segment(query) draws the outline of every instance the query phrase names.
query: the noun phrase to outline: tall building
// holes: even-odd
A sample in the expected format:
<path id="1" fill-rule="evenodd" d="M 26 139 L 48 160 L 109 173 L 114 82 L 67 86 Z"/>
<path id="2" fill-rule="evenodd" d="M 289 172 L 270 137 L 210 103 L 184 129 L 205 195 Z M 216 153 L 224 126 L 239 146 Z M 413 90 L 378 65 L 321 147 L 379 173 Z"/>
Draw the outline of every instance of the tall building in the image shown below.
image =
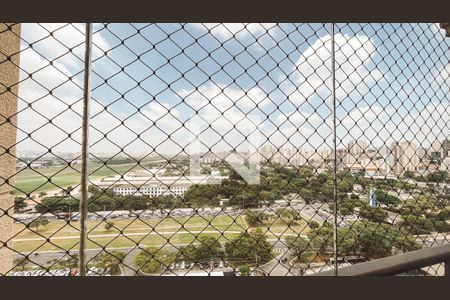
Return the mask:
<path id="1" fill-rule="evenodd" d="M 273 157 L 273 161 L 282 165 L 285 165 L 287 162 L 287 160 L 285 156 L 284 155 L 284 148 L 285 147 L 281 146 L 277 148 L 276 147 L 275 152 Z"/>
<path id="2" fill-rule="evenodd" d="M 418 149 L 417 145 L 413 142 L 409 141 L 404 141 L 400 142 L 393 142 L 391 149 L 393 157 L 393 171 L 399 175 L 403 174 L 403 172 L 408 171 L 416 172 L 420 162 L 419 157 L 417 153 Z"/>
<path id="3" fill-rule="evenodd" d="M 377 152 L 377 156 L 380 158 L 387 158 L 390 153 L 391 153 L 391 149 L 386 145 L 383 144 L 382 146 L 378 148 Z"/>
<path id="4" fill-rule="evenodd" d="M 259 148 L 259 152 L 261 156 L 261 160 L 266 161 L 267 161 L 272 159 L 275 152 L 275 148 L 270 144 L 265 144 Z"/>
<path id="5" fill-rule="evenodd" d="M 292 160 L 294 151 L 293 150 L 291 147 L 283 147 L 282 151 L 283 157 L 283 163 L 285 164 L 287 163 L 292 165 Z"/>
<path id="6" fill-rule="evenodd" d="M 355 141 L 353 140 L 348 143 L 348 147 L 347 164 L 349 164 L 356 163 L 359 159 L 366 151 L 368 147 L 368 143 L 367 142 L 363 140 L 359 140 Z"/>
<path id="7" fill-rule="evenodd" d="M 340 170 L 344 169 L 347 161 L 348 150 L 344 148 L 341 148 L 336 150 L 337 164 L 337 169 Z"/>

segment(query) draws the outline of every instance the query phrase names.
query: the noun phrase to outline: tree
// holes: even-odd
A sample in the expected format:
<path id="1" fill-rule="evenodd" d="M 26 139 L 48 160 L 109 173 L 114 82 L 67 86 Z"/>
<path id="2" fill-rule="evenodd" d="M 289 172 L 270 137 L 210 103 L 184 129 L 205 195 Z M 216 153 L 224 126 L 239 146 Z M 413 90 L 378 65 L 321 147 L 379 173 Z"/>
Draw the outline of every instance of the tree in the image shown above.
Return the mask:
<path id="1" fill-rule="evenodd" d="M 388 224 L 382 223 L 378 223 L 367 221 L 355 221 L 352 225 L 339 227 L 337 234 L 337 242 L 339 254 L 344 256 L 357 254 L 370 259 L 375 258 L 379 258 L 390 255 L 394 247 L 405 252 L 420 249 L 420 244 L 416 243 L 413 237 Z M 332 251 L 333 233 L 333 227 L 326 223 L 319 228 L 311 230 L 308 234 L 308 238 L 313 249 L 322 255 L 326 255 Z"/>
<path id="2" fill-rule="evenodd" d="M 355 249 L 364 256 L 371 259 L 374 258 L 379 258 L 391 255 L 393 247 L 401 250 L 405 252 L 409 251 L 418 250 L 421 246 L 417 243 L 413 237 L 388 224 L 384 224 L 369 222 L 358 221 L 351 226 L 356 238 L 355 245 Z"/>
<path id="3" fill-rule="evenodd" d="M 257 193 L 256 193 L 249 188 L 245 188 L 238 193 L 233 200 L 239 204 L 239 207 L 246 208 L 255 208 L 259 206 L 259 199 Z"/>
<path id="4" fill-rule="evenodd" d="M 246 264 L 239 266 L 239 271 L 241 276 L 250 276 L 251 272 L 251 270 L 250 265 Z"/>
<path id="5" fill-rule="evenodd" d="M 251 232 L 244 232 L 235 238 L 225 244 L 226 253 L 231 263 L 238 265 L 256 261 L 264 263 L 268 261 L 274 257 L 271 252 L 272 246 L 267 240 L 267 238 L 264 234 L 261 229 L 257 229 Z"/>
<path id="6" fill-rule="evenodd" d="M 26 200 L 22 197 L 16 197 L 14 201 L 14 211 L 17 212 L 21 211 L 23 209 L 27 206 L 24 200 Z"/>
<path id="7" fill-rule="evenodd" d="M 147 273 L 156 273 L 162 271 L 169 266 L 176 260 L 176 256 L 172 253 L 162 248 L 158 248 L 150 246 L 142 250 L 136 255 L 135 260 L 135 264 L 143 271 Z"/>
<path id="8" fill-rule="evenodd" d="M 123 261 L 126 255 L 126 253 L 118 251 L 110 251 L 112 252 L 104 253 L 96 257 L 94 261 L 96 262 L 97 267 L 106 269 L 106 272 L 108 272 L 112 275 L 116 275 L 121 273 L 120 266 L 120 265 Z"/>
<path id="9" fill-rule="evenodd" d="M 211 174 L 211 170 L 212 171 L 210 167 L 202 166 L 201 174 L 207 175 Z"/>
<path id="10" fill-rule="evenodd" d="M 411 233 L 418 234 L 429 233 L 435 229 L 435 222 L 431 219 L 423 215 L 409 214 L 407 215 L 403 215 L 403 225 L 408 228 Z"/>
<path id="11" fill-rule="evenodd" d="M 346 227 L 344 227 L 338 228 L 337 237 L 337 242 L 338 252 L 340 256 L 346 256 L 355 254 L 356 251 L 357 253 L 358 245 L 358 232 L 357 232 L 350 226 Z"/>
<path id="12" fill-rule="evenodd" d="M 391 239 L 386 238 L 386 232 L 380 228 L 377 228 L 373 230 L 363 230 L 359 235 L 359 242 L 360 250 L 364 255 L 365 257 L 370 258 L 379 258 L 387 256 L 391 254 L 393 243 Z"/>
<path id="13" fill-rule="evenodd" d="M 317 221 L 313 220 L 311 220 L 308 225 L 310 225 L 308 226 L 312 229 L 315 229 L 320 227 L 320 225 Z"/>
<path id="14" fill-rule="evenodd" d="M 304 188 L 299 191 L 299 193 L 300 197 L 304 200 L 306 204 L 309 204 L 314 200 L 317 195 L 312 191 L 306 188 Z"/>
<path id="15" fill-rule="evenodd" d="M 55 262 L 54 265 L 56 268 L 68 268 L 73 269 L 78 267 L 78 257 L 76 256 L 68 256 L 70 257 L 63 258 L 59 258 L 52 260 Z"/>
<path id="16" fill-rule="evenodd" d="M 21 269 L 23 272 L 25 268 L 28 262 L 29 261 L 25 258 L 27 257 L 22 257 L 14 259 L 13 264 L 15 268 L 21 268 Z"/>
<path id="17" fill-rule="evenodd" d="M 69 196 L 70 194 L 74 189 L 74 188 L 70 185 L 64 189 L 63 188 L 60 192 L 60 194 L 63 196 Z"/>
<path id="18" fill-rule="evenodd" d="M 378 222 L 384 222 L 385 220 L 388 216 L 387 212 L 382 209 L 383 208 L 377 207 L 365 206 L 360 210 L 359 215 L 360 217 L 365 218 L 371 221 Z"/>
<path id="19" fill-rule="evenodd" d="M 219 206 L 219 189 L 213 185 L 203 184 L 199 185 L 193 185 L 185 192 L 184 197 L 184 201 L 194 207 L 215 206 Z"/>
<path id="20" fill-rule="evenodd" d="M 245 213 L 245 219 L 249 226 L 252 227 L 256 227 L 264 225 L 264 220 L 265 222 L 268 218 L 268 215 L 267 215 L 262 212 L 251 210 L 247 210 Z"/>
<path id="21" fill-rule="evenodd" d="M 261 191 L 259 194 L 259 199 L 264 202 L 269 202 L 269 203 L 275 200 L 275 196 L 274 193 L 267 191 Z"/>
<path id="22" fill-rule="evenodd" d="M 195 245 L 191 244 L 190 245 L 183 247 L 180 248 L 181 259 L 187 262 L 193 262 L 197 263 L 199 261 L 197 248 Z"/>
<path id="23" fill-rule="evenodd" d="M 79 206 L 79 201 L 78 199 L 68 198 L 62 198 L 58 196 L 53 196 L 51 197 L 47 197 L 42 200 L 41 204 L 39 204 L 35 206 L 35 210 L 39 213 L 56 212 L 67 212 L 70 206 L 72 210 L 73 211 L 77 211 Z"/>
<path id="24" fill-rule="evenodd" d="M 414 172 L 410 171 L 409 172 L 408 170 L 404 172 L 403 175 L 404 178 L 414 178 Z"/>
<path id="25" fill-rule="evenodd" d="M 295 256 L 299 257 L 308 250 L 309 246 L 309 244 L 307 240 L 306 239 L 299 236 L 288 236 L 285 238 L 286 244 L 289 249 Z"/>
<path id="26" fill-rule="evenodd" d="M 197 246 L 192 244 L 187 246 L 180 249 L 181 258 L 186 261 L 198 263 L 202 262 L 202 263 L 210 261 L 215 258 L 222 257 L 223 253 L 221 245 L 218 239 L 210 236 L 205 236 L 203 235 L 199 237 L 200 244 Z"/>
<path id="27" fill-rule="evenodd" d="M 353 193 L 350 195 L 350 199 L 354 200 L 358 200 L 359 198 L 359 196 Z"/>
<path id="28" fill-rule="evenodd" d="M 433 173 L 429 174 L 426 177 L 425 175 L 425 180 L 428 182 L 443 182 L 447 181 L 449 177 L 449 173 L 447 171 L 443 171 L 439 170 Z"/>
<path id="29" fill-rule="evenodd" d="M 333 226 L 327 222 L 324 222 L 320 227 L 310 230 L 307 235 L 310 242 L 311 247 L 320 254 L 323 255 L 327 253 L 329 249 L 331 249 L 333 245 Z"/>
<path id="30" fill-rule="evenodd" d="M 39 231 L 39 227 L 42 226 L 44 227 L 48 225 L 49 223 L 48 219 L 44 217 L 40 217 L 32 221 L 29 225 L 30 228 L 36 228 L 37 231 Z"/>
<path id="31" fill-rule="evenodd" d="M 222 256 L 221 244 L 220 244 L 219 240 L 211 236 L 200 236 L 199 240 L 200 244 L 200 245 L 197 246 L 196 250 L 197 254 L 196 255 L 197 261 L 202 261 L 204 262 L 209 261 L 215 258 Z"/>
<path id="32" fill-rule="evenodd" d="M 442 149 L 444 157 L 450 155 L 450 139 L 445 139 L 442 143 Z"/>
<path id="33" fill-rule="evenodd" d="M 291 209 L 280 208 L 278 209 L 277 209 L 276 213 L 281 220 L 287 224 L 292 224 L 293 222 L 301 220 L 301 217 L 298 211 Z"/>
<path id="34" fill-rule="evenodd" d="M 114 223 L 112 222 L 106 222 L 105 227 L 104 225 L 105 230 L 109 231 L 114 227 Z"/>
<path id="35" fill-rule="evenodd" d="M 375 191 L 376 200 L 379 204 L 380 203 L 390 206 L 396 206 L 400 204 L 401 202 L 401 200 L 397 197 L 389 194 L 383 191 L 379 190 Z"/>

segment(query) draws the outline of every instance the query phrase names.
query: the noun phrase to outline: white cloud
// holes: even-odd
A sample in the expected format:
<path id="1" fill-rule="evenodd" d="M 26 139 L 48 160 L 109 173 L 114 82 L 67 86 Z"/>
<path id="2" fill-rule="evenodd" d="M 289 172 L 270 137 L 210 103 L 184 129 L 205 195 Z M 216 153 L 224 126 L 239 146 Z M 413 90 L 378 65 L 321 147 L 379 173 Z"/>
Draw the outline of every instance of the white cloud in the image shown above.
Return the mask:
<path id="1" fill-rule="evenodd" d="M 372 41 L 369 37 L 362 35 L 351 36 L 338 33 L 335 36 L 336 97 L 341 99 L 347 96 L 357 95 L 384 77 L 378 69 L 370 70 L 368 66 L 372 56 L 377 52 Z M 286 94 L 290 95 L 289 98 L 294 104 L 300 104 L 312 97 L 318 97 L 323 100 L 331 96 L 331 36 L 327 35 L 318 39 L 304 51 L 296 63 L 288 81 L 285 75 L 281 78 L 282 82 L 281 86 Z"/>
<path id="2" fill-rule="evenodd" d="M 355 125 L 356 126 L 363 129 L 369 126 L 377 125 L 383 125 L 383 121 L 388 117 L 391 112 L 390 109 L 383 108 L 377 104 L 372 106 L 366 106 L 358 108 L 353 109 L 350 113 L 338 121 L 343 126 L 348 129 L 352 129 Z"/>
<path id="3" fill-rule="evenodd" d="M 284 123 L 286 124 L 300 126 L 306 124 L 304 123 L 311 125 L 315 124 L 318 122 L 322 122 L 323 120 L 319 115 L 315 113 L 313 114 L 304 112 L 296 111 L 292 113 L 285 113 L 278 115 L 276 119 L 279 124 Z"/>
<path id="4" fill-rule="evenodd" d="M 257 87 L 252 88 L 248 90 L 243 90 L 236 87 L 217 85 L 210 82 L 201 86 L 196 90 L 182 90 L 177 93 L 188 106 L 192 108 L 195 112 L 191 112 L 191 116 L 188 123 L 188 130 L 193 133 L 200 132 L 199 140 L 207 147 L 214 147 L 218 152 L 228 148 L 246 144 L 256 148 L 261 145 L 254 145 L 259 143 L 259 135 L 263 125 L 261 118 L 257 111 L 251 111 L 257 107 L 262 108 L 270 104 L 271 102 L 266 93 Z"/>
<path id="5" fill-rule="evenodd" d="M 248 90 L 240 89 L 236 87 L 230 86 L 227 87 L 222 85 L 209 82 L 199 87 L 198 90 L 182 90 L 177 94 L 191 107 L 196 110 L 208 107 L 212 110 L 216 110 L 219 113 L 233 107 L 238 107 L 244 109 L 252 109 L 256 107 L 262 108 L 270 104 L 271 100 L 265 92 L 258 87 L 254 87 Z"/>
<path id="6" fill-rule="evenodd" d="M 296 111 L 271 117 L 272 121 L 285 124 L 280 128 L 261 121 L 258 115 L 245 115 L 251 111 L 258 112 L 260 108 L 266 108 L 273 102 L 261 88 L 256 87 L 246 90 L 234 86 L 216 85 L 210 82 L 194 90 L 182 90 L 177 94 L 185 100 L 182 104 L 198 111 L 198 115 L 189 109 L 183 110 L 171 107 L 169 99 L 160 102 L 152 101 L 137 114 L 130 116 L 132 107 L 123 107 L 123 111 L 106 111 L 101 103 L 92 101 L 91 137 L 92 151 L 105 152 L 117 152 L 123 147 L 131 152 L 150 152 L 161 143 L 159 152 L 176 152 L 189 143 L 189 128 L 182 128 L 182 124 L 178 119 L 196 121 L 199 127 L 204 129 L 212 125 L 202 136 L 202 141 L 209 147 L 226 147 L 242 144 L 246 134 L 250 135 L 255 129 L 259 129 L 275 143 L 282 144 L 286 139 L 298 145 L 307 142 L 319 146 L 326 140 L 330 139 L 331 125 L 318 114 Z M 82 68 L 81 61 L 71 54 L 66 55 L 51 66 L 36 51 L 51 59 L 64 53 L 68 50 L 51 37 L 36 43 L 36 48 L 24 50 L 21 57 L 21 66 L 27 73 L 43 69 L 21 83 L 19 90 L 19 127 L 39 142 L 49 147 L 61 143 L 59 148 L 66 151 L 79 150 L 81 118 L 81 102 L 82 90 L 74 84 L 83 85 L 74 77 L 72 82 L 63 83 Z M 437 90 L 442 96 L 448 94 L 450 69 L 448 64 L 432 74 L 435 78 L 427 89 L 425 95 L 435 95 L 435 99 L 442 99 L 441 103 L 423 99 L 427 107 L 420 112 L 394 116 L 395 122 L 389 120 L 392 111 L 384 109 L 382 104 L 373 104 L 355 108 L 347 115 L 340 118 L 338 140 L 361 136 L 369 140 L 407 139 L 423 140 L 448 137 L 450 133 L 448 122 L 450 108 L 446 98 L 436 97 Z M 370 67 L 376 48 L 370 37 L 360 35 L 352 36 L 336 34 L 337 97 L 342 100 L 350 91 L 349 100 L 362 98 L 358 95 L 384 77 L 381 71 Z M 330 35 L 319 39 L 303 52 L 296 63 L 296 70 L 290 79 L 292 83 L 283 82 L 279 89 L 288 94 L 293 103 L 298 105 L 312 97 L 328 97 L 332 94 L 327 87 L 331 86 Z M 82 25 L 66 26 L 49 24 L 44 27 L 50 30 L 70 48 L 84 40 Z M 210 32 L 221 39 L 225 39 L 235 33 L 237 38 L 251 38 L 248 30 L 239 31 L 244 25 L 234 24 L 227 27 L 231 33 L 221 25 Z M 31 43 L 49 34 L 32 23 L 23 26 L 23 36 Z M 249 25 L 248 29 L 257 37 L 263 35 L 269 26 Z M 19 149 L 32 149 L 39 146 L 29 139 L 19 144 Z M 93 40 L 105 51 L 110 46 L 99 34 Z M 67 140 L 67 132 L 77 131 L 72 137 L 75 141 Z M 399 87 L 398 97 L 405 97 L 403 87 Z M 76 54 L 82 57 L 83 47 L 78 48 Z M 19 140 L 26 138 L 26 134 L 19 132 Z M 53 95 L 48 95 L 48 90 L 60 86 L 55 89 Z M 104 52 L 97 49 L 95 55 L 100 55 Z M 33 109 L 26 106 L 33 102 Z M 27 78 L 22 71 L 21 79 Z M 39 86 L 34 80 L 42 84 L 45 88 Z M 53 125 L 47 122 L 52 118 Z M 109 141 L 103 136 L 107 133 Z"/>
<path id="7" fill-rule="evenodd" d="M 80 100 L 83 93 L 82 88 L 83 84 L 75 75 L 83 69 L 83 62 L 75 56 L 84 57 L 84 26 L 80 24 L 55 24 L 23 24 L 21 35 L 22 39 L 21 46 L 22 50 L 20 60 L 20 72 L 19 97 L 18 134 L 18 150 L 45 150 L 51 147 L 55 147 L 55 151 L 79 151 L 81 119 L 82 112 Z M 106 48 L 109 44 L 98 34 L 94 34 L 94 43 Z M 102 51 L 94 46 L 93 57 L 102 55 Z M 114 120 L 106 119 L 102 122 L 111 128 Z M 97 103 L 92 101 L 93 110 L 99 109 Z M 68 48 L 73 48 L 73 54 L 68 52 Z M 32 79 L 27 75 L 32 74 Z M 72 135 L 68 139 L 68 134 Z M 33 48 L 28 47 L 32 44 Z"/>
<path id="8" fill-rule="evenodd" d="M 394 141 L 408 140 L 413 141 L 418 145 L 426 147 L 436 139 L 442 141 L 450 136 L 450 126 L 448 122 L 450 118 L 450 103 L 446 102 L 429 102 L 421 111 L 412 111 L 407 113 L 397 112 L 377 106 L 356 108 L 350 112 L 348 116 L 344 117 L 338 125 L 337 136 L 342 145 L 346 145 L 351 140 L 361 138 L 370 142 L 372 146 L 390 145 Z"/>

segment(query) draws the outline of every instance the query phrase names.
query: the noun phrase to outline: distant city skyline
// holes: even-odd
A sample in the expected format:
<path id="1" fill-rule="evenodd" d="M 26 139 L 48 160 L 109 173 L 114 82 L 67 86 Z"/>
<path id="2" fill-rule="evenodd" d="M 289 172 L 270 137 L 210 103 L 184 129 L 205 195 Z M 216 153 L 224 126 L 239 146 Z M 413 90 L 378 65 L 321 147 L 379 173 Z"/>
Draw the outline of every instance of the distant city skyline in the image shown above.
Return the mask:
<path id="1" fill-rule="evenodd" d="M 354 173 L 364 172 L 369 175 L 388 175 L 392 173 L 400 175 L 407 171 L 415 173 L 425 173 L 432 170 L 450 171 L 450 139 L 436 140 L 427 148 L 418 145 L 411 141 L 404 140 L 393 142 L 389 146 L 371 147 L 367 141 L 362 139 L 349 141 L 346 148 L 336 148 L 337 170 L 347 169 Z M 194 160 L 201 164 L 209 164 L 217 162 L 226 161 L 231 164 L 236 163 L 242 165 L 244 161 L 251 160 L 252 165 L 270 161 L 297 167 L 304 166 L 312 166 L 319 169 L 331 169 L 333 164 L 333 149 L 324 147 L 309 150 L 281 145 L 265 144 L 254 151 L 209 151 L 198 153 L 186 153 L 180 154 Z M 26 152 L 20 151 L 17 157 L 24 159 L 31 159 L 31 161 L 18 161 L 16 167 L 25 167 L 31 162 L 31 166 L 40 167 L 44 164 L 42 160 L 51 156 L 55 158 L 59 157 L 73 162 L 80 159 L 80 153 L 54 153 L 56 154 Z M 170 159 L 172 155 L 161 153 L 152 153 L 152 155 L 144 155 L 137 157 L 120 154 L 113 158 L 117 160 L 150 158 L 158 157 Z M 110 159 L 109 154 L 91 153 L 91 158 L 97 157 Z"/>

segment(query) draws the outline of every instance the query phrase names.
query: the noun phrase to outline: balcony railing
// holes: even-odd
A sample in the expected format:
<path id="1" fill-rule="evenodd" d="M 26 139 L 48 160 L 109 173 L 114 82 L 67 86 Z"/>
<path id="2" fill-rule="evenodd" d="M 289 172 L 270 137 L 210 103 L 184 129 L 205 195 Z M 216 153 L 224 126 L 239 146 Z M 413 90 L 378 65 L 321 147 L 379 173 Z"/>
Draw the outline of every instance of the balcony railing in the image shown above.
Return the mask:
<path id="1" fill-rule="evenodd" d="M 450 244 L 415 251 L 375 260 L 341 268 L 338 268 L 338 276 L 353 276 L 390 275 L 398 275 L 417 270 L 437 264 L 444 263 L 444 276 L 450 276 Z M 330 271 L 326 271 L 315 274 L 312 276 L 334 276 L 336 271 L 332 270 Z"/>

